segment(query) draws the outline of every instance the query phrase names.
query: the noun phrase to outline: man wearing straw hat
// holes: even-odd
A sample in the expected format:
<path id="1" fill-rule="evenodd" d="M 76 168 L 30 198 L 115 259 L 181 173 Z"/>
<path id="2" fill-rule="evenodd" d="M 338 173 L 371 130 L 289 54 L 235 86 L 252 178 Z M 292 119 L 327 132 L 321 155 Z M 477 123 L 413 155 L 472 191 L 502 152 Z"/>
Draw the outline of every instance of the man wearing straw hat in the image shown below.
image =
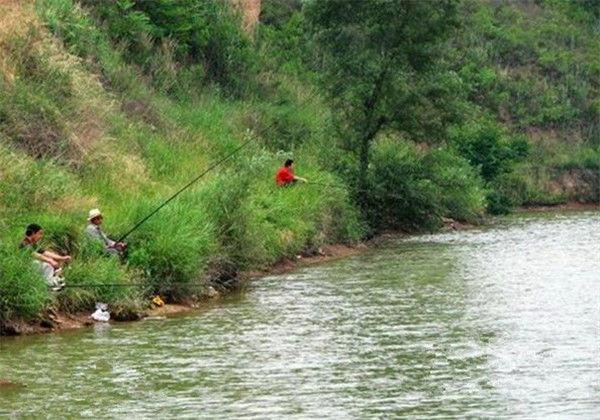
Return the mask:
<path id="1" fill-rule="evenodd" d="M 99 209 L 93 209 L 89 211 L 88 220 L 88 225 L 85 231 L 86 235 L 91 239 L 100 242 L 104 245 L 106 252 L 112 255 L 122 255 L 126 249 L 127 245 L 123 242 L 117 242 L 111 239 L 105 234 L 101 228 L 101 225 L 103 221 L 103 216 Z"/>

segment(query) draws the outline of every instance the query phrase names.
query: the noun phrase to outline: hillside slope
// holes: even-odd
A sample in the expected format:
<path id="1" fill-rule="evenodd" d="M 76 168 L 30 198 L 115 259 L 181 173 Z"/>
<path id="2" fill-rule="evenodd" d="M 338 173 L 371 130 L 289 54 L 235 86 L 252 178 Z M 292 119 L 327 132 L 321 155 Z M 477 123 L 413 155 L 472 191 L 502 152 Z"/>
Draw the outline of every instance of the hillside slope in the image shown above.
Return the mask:
<path id="1" fill-rule="evenodd" d="M 282 191 L 273 185 L 274 171 L 289 154 L 266 149 L 258 133 L 250 130 L 260 116 L 255 109 L 265 104 L 223 98 L 214 88 L 207 87 L 200 98 L 176 101 L 158 92 L 140 68 L 127 62 L 84 8 L 67 1 L 38 2 L 37 8 L 17 1 L 0 4 L 0 215 L 1 233 L 0 321 L 16 316 L 35 316 L 49 304 L 70 311 L 92 308 L 95 301 L 109 301 L 115 313 L 136 310 L 146 295 L 159 293 L 170 301 L 201 294 L 210 281 L 217 286 L 241 270 L 268 266 L 287 256 L 313 251 L 325 243 L 358 241 L 362 229 L 344 188 L 307 187 Z M 254 139 L 247 147 L 149 220 L 128 238 L 130 249 L 126 264 L 104 256 L 82 239 L 88 210 L 97 206 L 105 213 L 107 231 L 118 237 L 177 189 L 245 141 Z M 27 223 L 37 222 L 45 228 L 47 246 L 74 255 L 74 262 L 65 272 L 68 285 L 143 282 L 145 287 L 100 287 L 69 289 L 56 297 L 49 294 L 28 259 L 16 251 Z M 311 153 L 300 148 L 294 152 L 299 172 L 312 179 L 333 184 L 335 177 L 322 169 Z M 77 44 L 68 44 L 47 29 L 70 31 Z M 88 56 L 74 54 L 77 47 L 94 49 Z M 298 113 L 307 112 L 298 104 Z"/>
<path id="2" fill-rule="evenodd" d="M 439 73 L 419 87 L 434 98 L 409 117 L 420 130 L 390 129 L 376 137 L 370 158 L 367 191 L 357 188 L 357 157 L 325 92 L 317 47 L 303 1 L 291 0 L 247 2 L 262 7 L 259 27 L 251 38 L 242 28 L 242 17 L 228 2 L 195 0 L 161 2 L 70 0 L 38 0 L 34 3 L 11 0 L 0 2 L 0 323 L 19 317 L 31 320 L 50 307 L 68 312 L 92 309 L 96 301 L 108 301 L 116 317 L 133 317 L 156 293 L 173 302 L 200 298 L 210 285 L 224 288 L 241 271 L 268 267 L 287 257 L 316 252 L 325 243 L 353 243 L 378 231 L 436 229 L 446 217 L 477 224 L 487 213 L 504 213 L 517 206 L 600 200 L 598 15 L 593 2 L 556 0 L 509 2 L 463 0 L 457 4 L 459 27 L 450 35 L 437 64 Z M 124 261 L 109 257 L 83 237 L 88 209 L 99 207 L 105 215 L 105 228 L 114 238 L 124 233 L 188 181 L 249 140 L 250 144 L 168 205 L 128 237 L 129 253 Z M 45 227 L 45 245 L 75 258 L 64 274 L 70 287 L 59 294 L 50 294 L 27 254 L 16 251 L 26 225 L 35 222 Z M 272 175 L 283 160 L 294 157 L 297 172 L 312 182 L 287 189 L 276 188 Z M 368 205 L 360 211 L 357 202 L 368 193 Z"/>

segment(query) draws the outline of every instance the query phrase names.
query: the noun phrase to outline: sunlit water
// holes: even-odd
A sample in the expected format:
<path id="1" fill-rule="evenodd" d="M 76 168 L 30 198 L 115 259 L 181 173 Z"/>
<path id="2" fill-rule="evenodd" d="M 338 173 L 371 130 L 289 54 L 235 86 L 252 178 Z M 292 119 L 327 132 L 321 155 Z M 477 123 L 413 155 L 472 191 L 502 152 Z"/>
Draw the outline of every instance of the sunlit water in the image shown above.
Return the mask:
<path id="1" fill-rule="evenodd" d="M 84 331 L 15 339 L 3 338 L 0 343 L 0 377 L 25 384 L 24 388 L 0 389 L 0 416 L 79 417 L 272 417 L 455 417 L 600 418 L 600 215 L 589 212 L 512 217 L 487 229 L 419 236 L 397 240 L 362 255 L 252 282 L 243 293 L 190 316 L 128 324 L 100 325 Z"/>

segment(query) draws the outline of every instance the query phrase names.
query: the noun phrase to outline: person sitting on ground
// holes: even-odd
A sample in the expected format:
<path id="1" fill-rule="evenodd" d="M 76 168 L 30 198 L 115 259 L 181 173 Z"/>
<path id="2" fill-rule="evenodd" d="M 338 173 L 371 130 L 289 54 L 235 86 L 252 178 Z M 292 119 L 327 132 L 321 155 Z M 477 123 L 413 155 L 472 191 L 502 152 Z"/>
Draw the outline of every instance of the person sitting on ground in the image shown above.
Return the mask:
<path id="1" fill-rule="evenodd" d="M 112 255 L 123 255 L 127 247 L 126 243 L 122 242 L 118 242 L 111 239 L 105 234 L 101 228 L 101 224 L 103 223 L 103 216 L 99 209 L 93 209 L 89 211 L 88 220 L 88 224 L 85 231 L 87 237 L 95 241 L 102 243 L 106 252 Z"/>
<path id="2" fill-rule="evenodd" d="M 32 251 L 33 256 L 39 266 L 41 272 L 49 286 L 54 290 L 61 290 L 64 286 L 64 280 L 62 277 L 62 266 L 72 260 L 68 254 L 64 256 L 50 250 L 46 250 L 40 247 L 39 243 L 43 237 L 44 233 L 43 228 L 37 224 L 31 224 L 26 227 L 25 237 L 20 243 L 19 248 Z"/>
<path id="3" fill-rule="evenodd" d="M 302 178 L 294 175 L 293 165 L 294 161 L 291 159 L 287 159 L 284 164 L 284 166 L 280 168 L 277 172 L 275 179 L 278 186 L 289 186 L 294 184 L 298 181 L 307 182 L 306 178 Z"/>

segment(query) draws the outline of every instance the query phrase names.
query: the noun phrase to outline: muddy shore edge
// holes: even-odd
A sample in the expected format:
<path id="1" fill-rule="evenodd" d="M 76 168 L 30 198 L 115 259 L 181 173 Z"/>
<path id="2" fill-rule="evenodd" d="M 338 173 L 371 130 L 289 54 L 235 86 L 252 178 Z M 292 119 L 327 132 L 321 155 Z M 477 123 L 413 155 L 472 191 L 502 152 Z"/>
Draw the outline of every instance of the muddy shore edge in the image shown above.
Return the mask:
<path id="1" fill-rule="evenodd" d="M 268 269 L 241 273 L 236 280 L 238 287 L 266 276 L 282 274 L 293 270 L 299 267 L 308 266 L 323 263 L 356 255 L 370 248 L 368 243 L 362 242 L 354 245 L 345 245 L 341 244 L 327 245 L 321 248 L 319 253 L 312 255 L 302 254 L 292 258 L 283 259 Z M 67 313 L 50 310 L 31 322 L 19 319 L 12 320 L 0 326 L 0 337 L 12 336 L 35 335 L 78 329 L 91 326 L 95 323 L 90 317 L 90 313 Z M 168 303 L 163 306 L 149 308 L 142 312 L 137 319 L 125 320 L 110 320 L 114 323 L 134 322 L 151 317 L 162 317 L 178 315 L 201 310 L 206 305 L 219 299 L 228 294 L 228 292 L 218 292 L 211 288 L 213 292 L 196 301 L 177 303 Z"/>
<path id="2" fill-rule="evenodd" d="M 284 274 L 298 268 L 324 263 L 357 255 L 392 238 L 396 238 L 406 234 L 401 232 L 391 232 L 382 234 L 368 241 L 352 245 L 337 244 L 323 246 L 317 254 L 302 254 L 292 258 L 285 258 L 268 269 L 241 273 L 235 282 L 242 286 L 248 282 L 272 275 Z M 0 325 L 0 337 L 9 336 L 36 335 L 78 329 L 91 326 L 95 323 L 90 317 L 90 313 L 78 313 L 72 314 L 50 310 L 34 321 L 27 321 L 16 319 Z M 210 303 L 226 296 L 228 292 L 213 292 L 199 300 L 180 303 L 168 303 L 163 306 L 150 308 L 142 312 L 138 318 L 122 321 L 110 321 L 115 323 L 134 322 L 151 317 L 168 317 L 198 311 Z M 600 204 L 572 202 L 553 206 L 540 206 L 522 207 L 515 211 L 519 213 L 565 211 L 584 211 L 589 210 L 600 211 Z M 444 225 L 442 231 L 471 229 L 472 225 L 461 223 L 451 219 L 444 219 Z"/>

